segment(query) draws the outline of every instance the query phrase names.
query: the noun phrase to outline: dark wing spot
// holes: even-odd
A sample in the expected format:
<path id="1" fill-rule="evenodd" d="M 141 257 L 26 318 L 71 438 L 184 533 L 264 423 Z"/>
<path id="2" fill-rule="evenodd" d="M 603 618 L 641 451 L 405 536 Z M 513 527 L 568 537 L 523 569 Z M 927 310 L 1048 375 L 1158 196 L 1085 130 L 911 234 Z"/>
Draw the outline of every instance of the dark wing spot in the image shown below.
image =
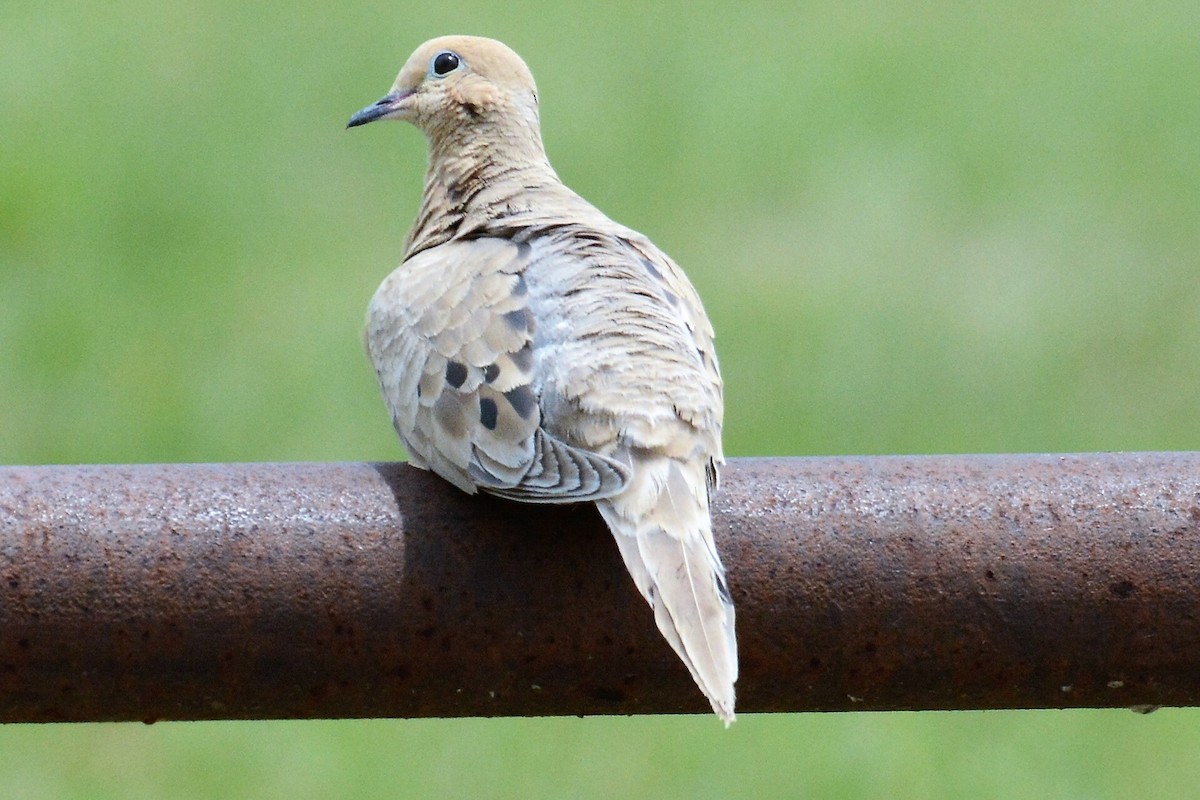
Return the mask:
<path id="1" fill-rule="evenodd" d="M 649 274 L 657 280 L 662 280 L 662 274 L 654 263 L 648 259 L 642 259 L 642 263 Z"/>
<path id="2" fill-rule="evenodd" d="M 493 382 L 500 374 L 500 367 L 494 363 L 485 367 L 484 376 L 485 381 L 489 383 Z"/>
<path id="3" fill-rule="evenodd" d="M 490 430 L 495 430 L 497 423 L 497 406 L 494 400 L 487 398 L 480 399 L 480 420 L 484 427 Z"/>
<path id="4" fill-rule="evenodd" d="M 468 374 L 466 365 L 455 361 L 449 361 L 446 366 L 445 375 L 446 382 L 456 389 L 461 387 L 464 383 Z"/>
<path id="5" fill-rule="evenodd" d="M 664 294 L 666 299 L 670 305 L 674 306 L 678 304 L 678 297 L 672 292 L 668 290 L 664 290 Z"/>
<path id="6" fill-rule="evenodd" d="M 523 419 L 528 419 L 537 405 L 536 397 L 529 386 L 521 386 L 505 393 L 505 397 L 519 416 Z"/>
<path id="7" fill-rule="evenodd" d="M 518 309 L 506 313 L 502 316 L 505 322 L 514 332 L 522 333 L 527 331 L 529 318 L 527 310 L 523 309 Z"/>
<path id="8" fill-rule="evenodd" d="M 527 294 L 528 289 L 527 284 L 523 275 L 517 275 L 517 281 L 512 290 L 512 294 L 519 297 Z M 521 243 L 522 246 L 529 247 L 528 243 Z"/>
<path id="9" fill-rule="evenodd" d="M 532 368 L 532 345 L 528 341 L 522 348 L 511 355 L 512 360 L 515 366 L 522 372 L 529 372 Z"/>
<path id="10" fill-rule="evenodd" d="M 526 241 L 517 242 L 517 257 L 520 259 L 527 259 L 531 252 L 532 246 Z"/>

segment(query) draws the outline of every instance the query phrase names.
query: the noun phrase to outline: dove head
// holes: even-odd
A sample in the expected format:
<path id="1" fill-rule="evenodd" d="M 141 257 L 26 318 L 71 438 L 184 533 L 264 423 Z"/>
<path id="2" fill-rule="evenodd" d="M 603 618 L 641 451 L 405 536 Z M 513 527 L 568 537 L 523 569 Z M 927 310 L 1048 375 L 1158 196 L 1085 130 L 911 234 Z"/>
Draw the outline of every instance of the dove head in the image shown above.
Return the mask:
<path id="1" fill-rule="evenodd" d="M 514 52 L 497 40 L 468 36 L 445 36 L 425 42 L 410 57 L 400 72 L 391 91 L 377 102 L 357 112 L 347 124 L 352 127 L 383 119 L 407 120 L 423 131 L 435 147 L 444 139 L 491 130 L 509 134 L 532 134 L 540 149 L 536 86 L 526 63 Z"/>

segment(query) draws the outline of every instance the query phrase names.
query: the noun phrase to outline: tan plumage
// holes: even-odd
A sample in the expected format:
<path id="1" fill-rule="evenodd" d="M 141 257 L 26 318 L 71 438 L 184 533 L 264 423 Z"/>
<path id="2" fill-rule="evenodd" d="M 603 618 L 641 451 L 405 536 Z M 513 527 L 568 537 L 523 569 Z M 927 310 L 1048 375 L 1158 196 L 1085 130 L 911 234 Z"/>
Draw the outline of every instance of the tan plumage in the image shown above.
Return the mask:
<path id="1" fill-rule="evenodd" d="M 480 489 L 528 503 L 594 501 L 612 531 L 635 584 L 653 608 L 658 626 L 724 722 L 733 721 L 737 660 L 733 607 L 712 535 L 708 504 L 721 456 L 722 390 L 710 325 L 695 291 L 679 267 L 642 235 L 612 221 L 561 183 L 545 156 L 539 128 L 536 86 L 524 61 L 499 41 L 454 35 L 426 42 L 407 61 L 389 95 L 351 118 L 351 127 L 380 119 L 406 119 L 426 133 L 431 154 L 422 203 L 400 266 L 382 283 L 368 309 L 366 344 L 395 424 L 415 466 L 431 469 L 470 494 Z"/>

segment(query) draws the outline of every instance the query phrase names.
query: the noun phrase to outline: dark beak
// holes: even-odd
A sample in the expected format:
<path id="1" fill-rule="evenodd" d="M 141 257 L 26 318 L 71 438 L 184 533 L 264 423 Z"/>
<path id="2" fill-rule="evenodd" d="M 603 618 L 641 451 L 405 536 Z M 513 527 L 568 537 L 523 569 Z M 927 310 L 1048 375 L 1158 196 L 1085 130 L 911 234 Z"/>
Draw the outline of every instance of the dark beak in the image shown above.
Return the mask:
<path id="1" fill-rule="evenodd" d="M 386 118 L 398 111 L 402 102 L 411 95 L 411 91 L 399 90 L 388 94 L 375 103 L 355 113 L 348 122 L 347 128 L 357 127 L 377 120 Z"/>

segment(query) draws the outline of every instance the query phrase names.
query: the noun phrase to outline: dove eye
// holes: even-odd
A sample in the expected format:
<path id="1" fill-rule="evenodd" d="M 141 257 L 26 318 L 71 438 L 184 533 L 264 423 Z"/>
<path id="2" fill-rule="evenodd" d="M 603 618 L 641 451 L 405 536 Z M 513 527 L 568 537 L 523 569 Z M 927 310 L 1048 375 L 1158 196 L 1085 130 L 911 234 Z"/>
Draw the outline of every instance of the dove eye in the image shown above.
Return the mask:
<path id="1" fill-rule="evenodd" d="M 449 51 L 444 51 L 437 54 L 434 58 L 431 64 L 431 70 L 432 74 L 439 77 L 444 76 L 458 68 L 460 66 L 461 60 L 457 54 Z"/>

